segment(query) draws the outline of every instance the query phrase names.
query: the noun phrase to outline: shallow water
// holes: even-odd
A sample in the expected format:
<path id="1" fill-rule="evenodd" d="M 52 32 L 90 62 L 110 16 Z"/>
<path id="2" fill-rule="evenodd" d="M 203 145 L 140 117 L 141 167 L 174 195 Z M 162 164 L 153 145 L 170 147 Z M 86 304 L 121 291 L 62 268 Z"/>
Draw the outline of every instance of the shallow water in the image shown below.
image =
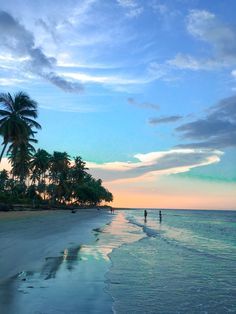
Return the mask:
<path id="1" fill-rule="evenodd" d="M 119 313 L 236 313 L 236 272 L 235 268 L 236 262 L 236 213 L 223 211 L 163 211 L 162 221 L 160 224 L 158 211 L 149 210 L 146 224 L 143 218 L 143 211 L 137 210 L 129 210 L 120 212 L 127 222 L 123 225 L 129 238 L 129 230 L 132 237 L 134 231 L 140 235 L 140 240 L 124 244 L 110 254 L 112 266 L 108 275 L 108 288 L 114 300 L 114 312 Z"/>

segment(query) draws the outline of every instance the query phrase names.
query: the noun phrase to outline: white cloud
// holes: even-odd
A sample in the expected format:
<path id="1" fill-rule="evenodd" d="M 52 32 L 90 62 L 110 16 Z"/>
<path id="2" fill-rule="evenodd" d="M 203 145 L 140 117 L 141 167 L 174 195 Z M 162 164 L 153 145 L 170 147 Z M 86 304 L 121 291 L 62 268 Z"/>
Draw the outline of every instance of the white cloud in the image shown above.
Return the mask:
<path id="1" fill-rule="evenodd" d="M 143 7 L 139 5 L 137 1 L 133 0 L 117 0 L 117 3 L 122 7 L 128 10 L 126 13 L 126 16 L 130 18 L 138 17 L 138 16 L 142 14 L 143 10 Z"/>
<path id="2" fill-rule="evenodd" d="M 173 59 L 167 60 L 167 64 L 168 64 L 177 68 L 182 69 L 195 70 L 193 71 L 202 70 L 206 70 L 214 68 L 217 64 L 218 66 L 218 62 L 214 62 L 213 60 L 203 60 L 197 59 L 194 57 L 190 55 L 186 55 L 179 53 Z"/>
<path id="3" fill-rule="evenodd" d="M 236 34 L 235 30 L 222 22 L 217 18 L 215 14 L 204 10 L 191 10 L 187 18 L 187 29 L 190 34 L 195 37 L 211 45 L 214 51 L 214 54 L 219 58 L 223 60 L 234 61 L 236 60 Z"/>
<path id="4" fill-rule="evenodd" d="M 3 62 L 22 62 L 30 60 L 31 59 L 27 56 L 23 57 L 15 57 L 12 55 L 7 53 L 3 55 L 0 55 L 0 61 Z"/>
<path id="5" fill-rule="evenodd" d="M 236 70 L 232 70 L 231 75 L 234 76 L 232 77 L 236 79 Z"/>
<path id="6" fill-rule="evenodd" d="M 160 175 L 167 175 L 187 172 L 191 169 L 197 167 L 204 166 L 219 162 L 223 152 L 218 150 L 202 149 L 186 149 L 175 149 L 167 151 L 153 152 L 142 154 L 137 154 L 133 156 L 137 161 L 117 162 L 111 162 L 100 164 L 93 162 L 87 162 L 86 164 L 88 167 L 91 174 L 98 178 L 102 178 L 102 180 L 108 182 L 115 181 L 119 182 L 140 180 L 140 178 L 147 180 L 152 179 Z M 10 166 L 6 158 L 3 158 L 0 168 L 9 170 Z"/>
<path id="7" fill-rule="evenodd" d="M 65 77 L 66 77 L 77 80 L 84 83 L 90 82 L 95 83 L 99 83 L 109 85 L 119 85 L 144 84 L 150 81 L 148 77 L 129 78 L 116 76 L 99 76 L 76 72 L 62 72 L 64 73 L 60 73 Z"/>
<path id="8" fill-rule="evenodd" d="M 17 85 L 24 82 L 24 80 L 17 79 L 13 78 L 0 78 L 0 86 L 12 86 Z"/>
<path id="9" fill-rule="evenodd" d="M 219 162 L 223 153 L 217 150 L 203 149 L 176 149 L 168 151 L 154 152 L 144 154 L 137 154 L 133 157 L 138 161 L 134 162 L 111 162 L 102 164 L 98 164 L 90 162 L 87 163 L 91 173 L 97 177 L 101 177 L 104 181 L 111 181 L 129 179 L 135 180 L 136 178 L 152 176 L 164 174 L 174 174 L 182 172 L 186 172 L 193 168 Z"/>
<path id="10" fill-rule="evenodd" d="M 187 18 L 187 29 L 189 33 L 203 40 L 206 40 L 207 34 L 207 29 L 212 23 L 214 24 L 215 19 L 215 15 L 207 11 L 203 10 L 191 10 L 190 13 Z"/>
<path id="11" fill-rule="evenodd" d="M 219 20 L 215 14 L 205 10 L 191 10 L 186 19 L 186 28 L 189 34 L 198 40 L 200 40 L 208 46 L 208 55 L 202 56 L 201 58 L 187 54 L 178 53 L 175 57 L 167 61 L 168 64 L 177 68 L 197 71 L 198 70 L 211 70 L 217 68 L 226 67 L 236 63 L 236 32 L 235 30 Z"/>

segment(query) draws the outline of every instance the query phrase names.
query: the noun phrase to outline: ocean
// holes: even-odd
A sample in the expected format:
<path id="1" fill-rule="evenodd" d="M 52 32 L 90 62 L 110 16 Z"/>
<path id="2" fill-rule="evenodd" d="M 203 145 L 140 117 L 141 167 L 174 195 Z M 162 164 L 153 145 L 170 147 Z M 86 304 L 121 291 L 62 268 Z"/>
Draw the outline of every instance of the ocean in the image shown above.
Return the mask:
<path id="1" fill-rule="evenodd" d="M 117 212 L 113 222 L 102 230 L 103 234 L 100 238 L 101 243 L 107 243 L 114 248 L 109 255 L 111 262 L 111 266 L 106 276 L 106 291 L 113 297 L 113 312 L 118 313 L 236 313 L 236 211 L 207 211 L 185 210 L 162 210 L 162 222 L 159 221 L 159 210 L 148 210 L 147 221 L 144 222 L 143 210 L 126 210 Z"/>

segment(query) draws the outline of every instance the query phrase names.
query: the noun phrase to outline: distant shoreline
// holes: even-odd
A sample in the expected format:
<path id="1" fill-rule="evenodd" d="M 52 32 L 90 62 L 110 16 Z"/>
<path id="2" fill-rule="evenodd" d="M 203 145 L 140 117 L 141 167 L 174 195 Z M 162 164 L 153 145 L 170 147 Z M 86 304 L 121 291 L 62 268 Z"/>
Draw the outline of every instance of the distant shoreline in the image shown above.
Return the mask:
<path id="1" fill-rule="evenodd" d="M 134 208 L 117 207 L 113 207 L 114 210 L 147 210 L 155 210 L 160 211 L 158 210 L 169 211 L 236 211 L 236 209 L 200 209 L 188 208 L 190 209 L 184 208 L 151 208 L 146 207 L 138 208 L 134 207 Z"/>

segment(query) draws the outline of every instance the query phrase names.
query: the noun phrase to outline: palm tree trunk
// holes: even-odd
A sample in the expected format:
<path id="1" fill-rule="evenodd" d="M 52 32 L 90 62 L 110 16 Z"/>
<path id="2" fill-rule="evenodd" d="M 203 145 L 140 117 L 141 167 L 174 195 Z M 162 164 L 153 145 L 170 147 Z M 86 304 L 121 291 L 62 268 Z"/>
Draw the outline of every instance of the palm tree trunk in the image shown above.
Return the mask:
<path id="1" fill-rule="evenodd" d="M 8 142 L 5 143 L 0 156 L 0 163 L 1 165 L 2 158 L 6 149 Z"/>

